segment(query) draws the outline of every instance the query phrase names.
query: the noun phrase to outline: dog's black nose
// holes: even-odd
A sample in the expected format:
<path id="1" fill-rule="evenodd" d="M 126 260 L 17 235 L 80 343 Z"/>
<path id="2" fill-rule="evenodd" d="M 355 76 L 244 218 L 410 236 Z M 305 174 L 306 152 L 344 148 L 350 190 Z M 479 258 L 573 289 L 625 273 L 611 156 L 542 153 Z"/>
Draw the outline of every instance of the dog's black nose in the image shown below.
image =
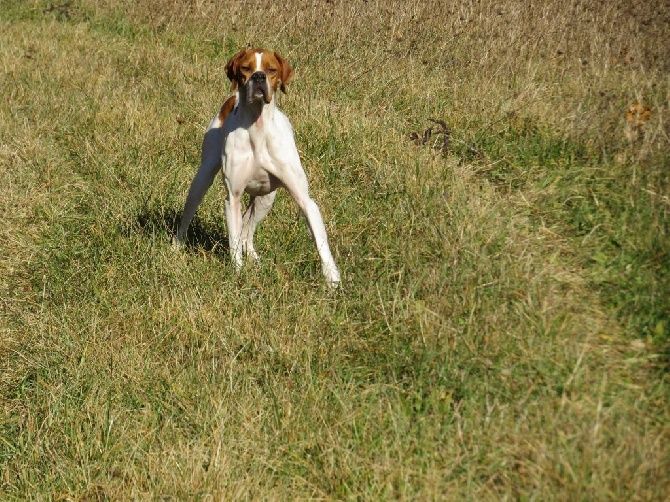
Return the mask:
<path id="1" fill-rule="evenodd" d="M 264 81 L 266 77 L 265 73 L 260 71 L 256 71 L 258 72 L 253 73 L 250 78 L 254 81 Z"/>

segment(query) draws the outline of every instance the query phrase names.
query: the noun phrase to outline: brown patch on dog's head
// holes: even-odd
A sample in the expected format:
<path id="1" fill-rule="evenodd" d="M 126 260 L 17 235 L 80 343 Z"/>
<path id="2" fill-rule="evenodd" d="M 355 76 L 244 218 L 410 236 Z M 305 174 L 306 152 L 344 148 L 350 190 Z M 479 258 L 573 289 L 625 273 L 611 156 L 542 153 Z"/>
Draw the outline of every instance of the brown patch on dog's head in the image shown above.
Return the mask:
<path id="1" fill-rule="evenodd" d="M 273 88 L 276 92 L 277 85 L 283 93 L 286 93 L 286 86 L 292 77 L 294 72 L 291 66 L 286 59 L 276 52 L 272 53 L 266 52 L 263 55 L 264 66 L 268 67 L 268 74 L 271 80 Z"/>
<path id="2" fill-rule="evenodd" d="M 235 54 L 228 62 L 226 65 L 226 74 L 232 84 L 232 90 L 234 91 L 246 83 L 255 70 L 255 51 L 251 49 L 243 49 Z"/>
<path id="3" fill-rule="evenodd" d="M 228 62 L 226 66 L 226 73 L 232 84 L 233 91 L 247 84 L 254 73 L 261 72 L 266 76 L 269 91 L 268 102 L 271 100 L 273 94 L 278 88 L 286 94 L 286 86 L 293 75 L 293 70 L 289 62 L 276 52 L 272 52 L 261 48 L 254 48 L 252 49 L 244 49 L 235 54 Z"/>

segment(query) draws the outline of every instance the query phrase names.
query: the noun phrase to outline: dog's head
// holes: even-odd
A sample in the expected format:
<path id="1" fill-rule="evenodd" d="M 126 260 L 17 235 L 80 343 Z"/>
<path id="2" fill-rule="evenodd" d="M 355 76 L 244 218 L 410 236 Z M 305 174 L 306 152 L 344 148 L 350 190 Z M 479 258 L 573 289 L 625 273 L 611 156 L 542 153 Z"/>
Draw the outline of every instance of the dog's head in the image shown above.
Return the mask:
<path id="1" fill-rule="evenodd" d="M 240 89 L 245 94 L 246 100 L 250 103 L 260 101 L 269 104 L 278 88 L 286 94 L 286 86 L 293 74 L 293 69 L 285 59 L 277 53 L 262 49 L 246 49 L 240 51 L 230 59 L 226 66 L 227 77 L 232 81 L 233 90 Z"/>

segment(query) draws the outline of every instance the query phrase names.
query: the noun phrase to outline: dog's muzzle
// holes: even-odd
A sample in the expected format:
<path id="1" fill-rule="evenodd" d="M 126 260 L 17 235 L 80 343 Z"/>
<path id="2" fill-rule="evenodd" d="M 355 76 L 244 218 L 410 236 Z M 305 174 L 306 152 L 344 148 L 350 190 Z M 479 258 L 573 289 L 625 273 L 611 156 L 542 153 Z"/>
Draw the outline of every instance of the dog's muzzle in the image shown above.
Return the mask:
<path id="1" fill-rule="evenodd" d="M 267 105 L 270 101 L 270 96 L 267 82 L 266 73 L 259 71 L 253 73 L 249 79 L 250 87 L 250 94 L 249 94 L 252 99 L 262 99 Z"/>

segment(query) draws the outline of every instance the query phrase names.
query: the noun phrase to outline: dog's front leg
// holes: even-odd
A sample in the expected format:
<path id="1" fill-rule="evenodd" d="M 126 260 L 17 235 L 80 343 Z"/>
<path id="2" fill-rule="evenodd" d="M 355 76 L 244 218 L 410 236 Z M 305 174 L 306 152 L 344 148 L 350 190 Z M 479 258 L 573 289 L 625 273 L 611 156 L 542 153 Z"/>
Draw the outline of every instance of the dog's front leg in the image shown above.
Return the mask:
<path id="1" fill-rule="evenodd" d="M 231 190 L 229 185 L 228 197 L 225 203 L 225 208 L 229 237 L 229 247 L 232 261 L 237 271 L 241 268 L 243 263 L 242 256 L 242 238 L 241 240 L 242 228 L 241 197 L 241 193 L 236 193 Z"/>
<path id="2" fill-rule="evenodd" d="M 256 227 L 267 215 L 271 209 L 277 192 L 273 191 L 265 195 L 251 197 L 249 205 L 242 218 L 242 245 L 247 255 L 257 262 L 260 258 L 254 248 L 253 240 Z"/>
<path id="3" fill-rule="evenodd" d="M 220 128 L 211 128 L 211 125 L 204 137 L 202 148 L 201 163 L 196 175 L 192 181 L 184 207 L 177 233 L 173 242 L 175 244 L 182 244 L 185 239 L 188 228 L 206 192 L 212 184 L 215 177 L 222 165 L 221 154 L 221 147 L 223 135 Z"/>
<path id="4" fill-rule="evenodd" d="M 320 211 L 316 203 L 306 193 L 301 195 L 296 200 L 307 218 L 309 227 L 322 263 L 322 272 L 330 286 L 337 287 L 340 282 L 340 274 L 330 250 L 325 227 Z"/>
<path id="5" fill-rule="evenodd" d="M 323 275 L 330 286 L 337 287 L 340 282 L 340 274 L 330 250 L 325 227 L 319 208 L 309 194 L 307 180 L 302 169 L 297 169 L 287 170 L 280 178 L 282 182 L 291 194 L 305 216 L 319 255 L 321 260 Z"/>

